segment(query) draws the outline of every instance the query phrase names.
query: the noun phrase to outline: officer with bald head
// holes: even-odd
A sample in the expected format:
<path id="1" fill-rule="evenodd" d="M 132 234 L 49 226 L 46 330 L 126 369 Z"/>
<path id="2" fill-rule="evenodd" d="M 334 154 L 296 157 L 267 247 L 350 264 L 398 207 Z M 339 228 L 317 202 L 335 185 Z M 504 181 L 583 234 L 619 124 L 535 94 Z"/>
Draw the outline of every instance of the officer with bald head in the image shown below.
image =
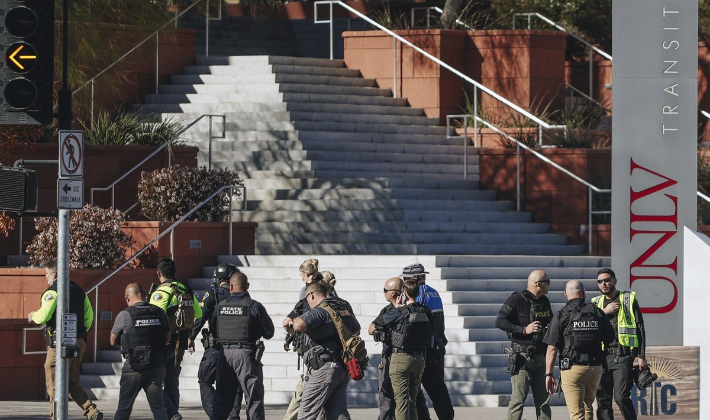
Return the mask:
<path id="1" fill-rule="evenodd" d="M 521 420 L 524 403 L 531 387 L 536 411 L 537 420 L 550 420 L 551 414 L 549 403 L 550 397 L 545 388 L 545 357 L 547 350 L 547 345 L 543 341 L 546 330 L 552 318 L 552 311 L 550 303 L 546 296 L 550 287 L 550 280 L 545 272 L 541 270 L 534 270 L 529 275 L 526 289 L 512 294 L 505 302 L 499 311 L 496 321 L 496 327 L 506 332 L 511 340 L 511 346 L 508 365 L 511 376 L 512 390 L 511 398 L 508 409 L 507 420 Z"/>

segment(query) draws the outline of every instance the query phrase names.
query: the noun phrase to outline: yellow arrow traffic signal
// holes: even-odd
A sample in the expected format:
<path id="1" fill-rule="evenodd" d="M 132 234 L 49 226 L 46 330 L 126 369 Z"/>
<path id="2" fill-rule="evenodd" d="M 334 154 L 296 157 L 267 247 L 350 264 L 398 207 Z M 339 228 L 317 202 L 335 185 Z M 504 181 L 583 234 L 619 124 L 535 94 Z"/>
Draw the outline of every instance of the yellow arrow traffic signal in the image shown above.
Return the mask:
<path id="1" fill-rule="evenodd" d="M 6 57 L 6 64 L 11 70 L 20 73 L 30 71 L 35 64 L 37 59 L 37 55 L 34 48 L 30 45 L 26 43 L 15 43 L 9 47 Z"/>
<path id="2" fill-rule="evenodd" d="M 24 44 L 20 44 L 9 56 L 9 58 L 20 70 L 24 70 L 25 68 L 15 57 L 25 46 Z M 33 60 L 37 58 L 35 54 L 31 53 L 29 54 L 31 55 L 21 55 L 18 57 L 20 60 L 24 60 L 31 59 Z"/>

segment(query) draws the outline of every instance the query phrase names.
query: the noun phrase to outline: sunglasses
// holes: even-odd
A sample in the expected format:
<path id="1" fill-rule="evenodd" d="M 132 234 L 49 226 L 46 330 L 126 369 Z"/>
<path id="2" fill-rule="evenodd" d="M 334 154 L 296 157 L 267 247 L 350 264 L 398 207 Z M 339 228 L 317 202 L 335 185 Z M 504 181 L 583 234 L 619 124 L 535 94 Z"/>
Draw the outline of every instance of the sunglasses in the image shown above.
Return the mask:
<path id="1" fill-rule="evenodd" d="M 549 279 L 547 280 L 540 280 L 539 283 L 550 284 L 550 280 Z"/>
<path id="2" fill-rule="evenodd" d="M 385 293 L 390 292 L 400 292 L 399 290 L 395 289 L 389 289 L 383 288 L 383 292 Z"/>
<path id="3" fill-rule="evenodd" d="M 599 284 L 605 283 L 609 283 L 616 279 L 613 278 L 607 278 L 603 279 L 598 279 L 597 282 Z"/>

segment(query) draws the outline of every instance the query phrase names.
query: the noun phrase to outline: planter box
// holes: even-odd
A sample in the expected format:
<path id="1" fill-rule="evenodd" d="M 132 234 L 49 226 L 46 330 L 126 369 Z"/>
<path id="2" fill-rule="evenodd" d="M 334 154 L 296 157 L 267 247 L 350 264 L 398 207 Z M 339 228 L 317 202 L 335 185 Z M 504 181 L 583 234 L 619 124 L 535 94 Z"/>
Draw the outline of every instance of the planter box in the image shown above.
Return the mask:
<path id="1" fill-rule="evenodd" d="M 482 83 L 500 95 L 525 108 L 529 108 L 533 101 L 545 104 L 552 103 L 551 109 L 559 109 L 564 103 L 564 68 L 565 36 L 562 32 L 527 30 L 501 31 L 478 31 L 438 30 L 404 30 L 395 32 L 410 42 L 467 76 Z M 471 96 L 473 86 L 411 48 L 394 42 L 394 38 L 382 31 L 344 32 L 344 57 L 348 68 L 359 68 L 364 77 L 375 79 L 380 87 L 393 89 L 394 65 L 393 60 L 396 55 L 397 65 L 396 71 L 397 83 L 396 96 L 407 98 L 411 106 L 422 108 L 427 116 L 439 119 L 445 125 L 446 115 L 460 114 L 464 103 L 464 90 Z M 486 94 L 482 94 L 481 105 L 493 114 L 507 116 L 508 112 L 504 105 Z"/>
<path id="2" fill-rule="evenodd" d="M 29 355 L 22 355 L 22 328 L 37 328 L 36 324 L 28 324 L 26 319 L 29 312 L 36 310 L 40 307 L 40 297 L 47 287 L 44 269 L 0 269 L 0 307 L 4 308 L 0 325 L 0 335 L 3 345 L 0 349 L 0 376 L 7 378 L 15 378 L 22 377 L 22 381 L 5 381 L 5 385 L 0 385 L 0 400 L 36 400 L 45 398 L 45 387 L 44 368 L 45 354 Z M 130 283 L 140 283 L 147 292 L 151 283 L 158 280 L 154 269 L 142 270 L 133 270 L 127 269 L 119 272 L 103 284 L 99 289 L 97 306 L 95 293 L 90 293 L 89 298 L 96 313 L 103 312 L 105 316 L 110 312 L 111 320 L 99 320 L 97 324 L 97 349 L 110 349 L 109 339 L 111 327 L 117 314 L 126 307 L 124 296 L 125 286 Z M 87 290 L 109 274 L 112 270 L 70 270 L 70 278 Z M 27 331 L 27 351 L 44 351 L 46 347 L 42 331 Z M 88 331 L 87 348 L 84 358 L 86 362 L 93 361 L 94 337 L 94 326 Z"/>
<path id="3" fill-rule="evenodd" d="M 84 203 L 91 203 L 91 189 L 106 187 L 117 179 L 155 150 L 155 147 L 143 146 L 96 146 L 86 145 L 84 153 Z M 115 207 L 123 211 L 137 202 L 137 187 L 142 171 L 151 171 L 168 166 L 168 152 L 164 151 L 156 155 L 118 184 L 115 191 Z M 28 169 L 37 170 L 39 180 L 38 197 L 38 212 L 57 212 L 57 167 L 52 165 L 48 166 L 37 166 L 27 165 Z M 33 160 L 57 160 L 58 148 L 56 143 L 50 144 L 32 144 L 30 150 L 16 148 L 6 157 L 5 162 L 11 163 L 18 159 Z M 174 147 L 172 151 L 172 163 L 193 167 L 197 167 L 197 147 Z M 18 254 L 20 230 L 19 226 L 0 242 L 0 264 L 6 264 L 5 256 Z M 26 217 L 23 223 L 23 250 L 36 233 L 32 219 Z M 102 207 L 109 207 L 111 203 L 111 192 L 95 192 L 94 203 Z"/>
<path id="4" fill-rule="evenodd" d="M 174 230 L 173 250 L 175 254 L 171 257 L 176 261 L 178 277 L 184 279 L 191 277 L 202 277 L 202 267 L 217 264 L 217 255 L 229 255 L 229 222 L 184 222 Z M 127 256 L 131 256 L 172 225 L 172 222 L 144 221 L 146 222 L 129 222 L 124 230 L 132 235 L 136 243 Z M 255 230 L 258 224 L 253 222 L 233 222 L 232 251 L 234 255 L 255 255 Z M 138 259 L 140 267 L 157 267 L 158 262 L 164 258 L 171 258 L 170 234 L 167 234 L 157 242 Z"/>
<path id="5" fill-rule="evenodd" d="M 534 221 L 550 223 L 552 231 L 568 235 L 571 244 L 588 244 L 588 191 L 587 187 L 528 152 L 521 151 L 521 172 L 520 176 L 521 194 L 521 210 L 532 212 Z M 600 188 L 611 183 L 611 149 L 542 149 L 538 152 L 583 179 Z M 516 151 L 508 149 L 479 149 L 480 188 L 498 190 L 500 199 L 516 201 Z"/>

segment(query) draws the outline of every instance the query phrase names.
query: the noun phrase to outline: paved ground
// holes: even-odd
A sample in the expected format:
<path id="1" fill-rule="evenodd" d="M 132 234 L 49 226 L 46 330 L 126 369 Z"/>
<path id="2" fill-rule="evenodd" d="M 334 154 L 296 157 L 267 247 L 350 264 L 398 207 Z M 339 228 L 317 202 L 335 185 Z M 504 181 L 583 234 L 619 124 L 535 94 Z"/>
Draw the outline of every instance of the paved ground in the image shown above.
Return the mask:
<path id="1" fill-rule="evenodd" d="M 0 419 L 48 419 L 45 414 L 47 407 L 47 401 L 0 401 Z M 489 408 L 455 407 L 456 418 L 464 420 L 505 420 L 507 408 Z M 201 407 L 194 403 L 185 403 L 181 410 L 184 420 L 205 420 L 206 416 Z M 352 420 L 376 420 L 379 411 L 375 408 L 350 407 L 350 412 Z M 152 420 L 152 415 L 146 402 L 139 402 L 135 405 L 131 420 Z M 266 410 L 266 420 L 281 420 L 286 408 L 281 406 L 268 406 Z M 112 419 L 117 401 L 99 401 L 99 408 L 104 411 L 106 420 Z M 566 407 L 552 406 L 552 415 L 553 419 L 565 419 L 569 417 Z M 70 402 L 69 413 L 69 420 L 82 420 L 78 407 Z M 534 407 L 526 407 L 523 416 L 523 420 L 535 420 Z M 683 417 L 673 416 L 673 420 L 697 419 L 697 417 Z M 648 416 L 639 416 L 639 419 L 653 419 Z M 431 410 L 432 419 L 436 419 L 435 412 Z M 247 418 L 242 410 L 242 420 Z"/>
<path id="2" fill-rule="evenodd" d="M 20 402 L 8 401 L 0 401 L 0 419 L 47 419 L 45 412 L 48 403 L 44 401 L 24 401 Z M 455 407 L 456 418 L 466 420 L 505 420 L 507 408 L 485 408 Z M 184 420 L 205 420 L 206 416 L 202 408 L 194 403 L 185 403 L 180 410 Z M 374 408 L 365 408 L 351 407 L 350 412 L 352 420 L 377 420 L 378 410 Z M 135 404 L 131 420 L 152 420 L 153 418 L 146 402 L 139 402 Z M 266 420 L 282 420 L 286 407 L 268 406 L 266 410 Z M 106 420 L 112 419 L 117 401 L 99 401 L 97 406 L 104 411 Z M 82 420 L 79 409 L 75 404 L 70 402 L 69 413 L 69 420 Z M 562 419 L 568 418 L 566 407 L 552 407 L 553 418 Z M 534 407 L 526 407 L 523 417 L 524 420 L 535 420 Z M 432 408 L 431 413 L 433 419 L 437 419 Z M 247 418 L 242 410 L 242 420 Z"/>

